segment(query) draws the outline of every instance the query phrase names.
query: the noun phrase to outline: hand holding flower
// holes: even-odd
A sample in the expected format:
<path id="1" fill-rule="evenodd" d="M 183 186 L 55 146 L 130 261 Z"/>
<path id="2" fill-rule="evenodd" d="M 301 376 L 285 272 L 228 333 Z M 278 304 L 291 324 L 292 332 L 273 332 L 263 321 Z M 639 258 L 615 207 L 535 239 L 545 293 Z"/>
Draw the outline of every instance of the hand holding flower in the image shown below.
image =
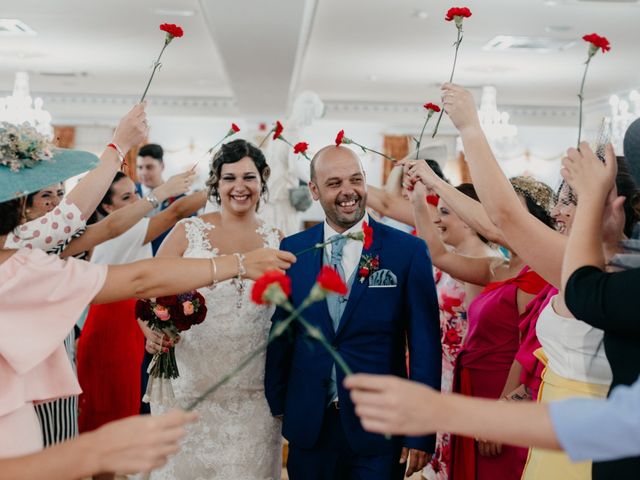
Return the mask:
<path id="1" fill-rule="evenodd" d="M 605 162 L 603 163 L 591 149 L 586 141 L 580 144 L 580 150 L 573 148 L 567 149 L 567 156 L 562 159 L 562 166 L 561 173 L 563 177 L 575 191 L 579 198 L 582 196 L 595 196 L 604 199 L 614 186 L 617 169 L 616 157 L 611 144 L 607 145 L 605 153 Z"/>
<path id="2" fill-rule="evenodd" d="M 275 270 L 281 272 L 288 269 L 292 264 L 296 262 L 296 258 L 292 253 L 268 248 L 263 248 L 254 250 L 245 254 L 244 265 L 247 272 L 246 277 L 252 279 L 257 280 L 266 272 Z"/>
<path id="3" fill-rule="evenodd" d="M 474 98 L 470 91 L 458 85 L 446 83 L 442 87 L 442 100 L 445 111 L 458 131 L 463 134 L 469 131 L 481 131 L 480 123 Z"/>

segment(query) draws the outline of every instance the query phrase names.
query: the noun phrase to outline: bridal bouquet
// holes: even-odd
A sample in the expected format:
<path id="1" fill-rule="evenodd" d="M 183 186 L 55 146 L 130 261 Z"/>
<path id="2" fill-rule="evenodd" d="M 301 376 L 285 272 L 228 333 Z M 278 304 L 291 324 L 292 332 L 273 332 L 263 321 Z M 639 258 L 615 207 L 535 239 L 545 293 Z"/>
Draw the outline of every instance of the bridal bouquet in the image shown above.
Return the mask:
<path id="1" fill-rule="evenodd" d="M 159 297 L 154 300 L 138 300 L 136 304 L 136 317 L 145 322 L 153 330 L 161 333 L 170 339 L 174 345 L 179 340 L 180 332 L 188 330 L 194 325 L 202 323 L 205 319 L 207 310 L 204 299 L 201 294 L 195 291 L 178 295 Z M 171 404 L 175 398 L 170 379 L 180 377 L 175 355 L 175 347 L 171 346 L 155 354 L 148 368 L 149 380 L 142 400 L 147 403 L 153 401 L 162 404 Z"/>

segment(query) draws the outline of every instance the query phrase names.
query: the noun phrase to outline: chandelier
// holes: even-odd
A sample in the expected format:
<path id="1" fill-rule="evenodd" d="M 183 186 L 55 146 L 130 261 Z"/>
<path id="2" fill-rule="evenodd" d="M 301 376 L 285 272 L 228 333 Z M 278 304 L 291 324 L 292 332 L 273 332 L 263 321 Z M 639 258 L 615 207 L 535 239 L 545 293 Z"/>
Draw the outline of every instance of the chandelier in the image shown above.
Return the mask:
<path id="1" fill-rule="evenodd" d="M 611 126 L 611 141 L 616 151 L 622 152 L 622 146 L 625 133 L 631 123 L 640 116 L 640 93 L 636 90 L 632 90 L 626 99 L 622 99 L 617 95 L 612 95 L 609 100 L 609 104 L 611 109 L 611 115 L 608 119 Z"/>
<path id="2" fill-rule="evenodd" d="M 489 86 L 483 86 L 480 107 L 478 114 L 482 129 L 490 142 L 498 142 L 517 136 L 517 127 L 509 123 L 509 114 L 506 112 L 500 112 L 497 107 L 497 92 L 495 87 Z"/>
<path id="3" fill-rule="evenodd" d="M 38 132 L 49 137 L 53 137 L 53 129 L 51 123 L 51 117 L 50 113 L 43 109 L 43 98 L 37 97 L 34 101 L 30 95 L 29 82 L 29 78 L 27 72 L 17 72 L 15 75 L 15 81 L 12 95 L 0 98 L 0 121 L 16 124 L 20 124 L 26 122 L 35 127 Z"/>

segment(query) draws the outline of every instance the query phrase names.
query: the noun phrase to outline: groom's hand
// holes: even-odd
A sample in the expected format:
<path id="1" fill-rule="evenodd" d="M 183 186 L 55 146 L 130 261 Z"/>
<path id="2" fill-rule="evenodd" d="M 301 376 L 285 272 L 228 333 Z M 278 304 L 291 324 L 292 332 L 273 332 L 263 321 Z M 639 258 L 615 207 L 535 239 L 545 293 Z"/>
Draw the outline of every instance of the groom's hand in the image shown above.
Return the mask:
<path id="1" fill-rule="evenodd" d="M 415 449 L 410 449 L 403 447 L 400 459 L 400 463 L 406 464 L 408 458 L 408 465 L 405 476 L 408 478 L 415 473 L 420 472 L 427 464 L 431 459 L 431 455 L 423 451 Z"/>

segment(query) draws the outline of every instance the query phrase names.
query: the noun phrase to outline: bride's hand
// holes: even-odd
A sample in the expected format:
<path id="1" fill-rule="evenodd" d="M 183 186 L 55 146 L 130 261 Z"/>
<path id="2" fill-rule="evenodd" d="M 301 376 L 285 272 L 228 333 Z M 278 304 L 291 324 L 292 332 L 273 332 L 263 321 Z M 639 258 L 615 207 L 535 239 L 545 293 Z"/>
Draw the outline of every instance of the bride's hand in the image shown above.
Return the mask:
<path id="1" fill-rule="evenodd" d="M 296 262 L 296 258 L 292 253 L 284 251 L 267 248 L 261 248 L 245 254 L 245 258 L 244 265 L 246 269 L 246 276 L 251 279 L 255 280 L 268 271 L 278 271 L 282 272 L 287 269 Z"/>

